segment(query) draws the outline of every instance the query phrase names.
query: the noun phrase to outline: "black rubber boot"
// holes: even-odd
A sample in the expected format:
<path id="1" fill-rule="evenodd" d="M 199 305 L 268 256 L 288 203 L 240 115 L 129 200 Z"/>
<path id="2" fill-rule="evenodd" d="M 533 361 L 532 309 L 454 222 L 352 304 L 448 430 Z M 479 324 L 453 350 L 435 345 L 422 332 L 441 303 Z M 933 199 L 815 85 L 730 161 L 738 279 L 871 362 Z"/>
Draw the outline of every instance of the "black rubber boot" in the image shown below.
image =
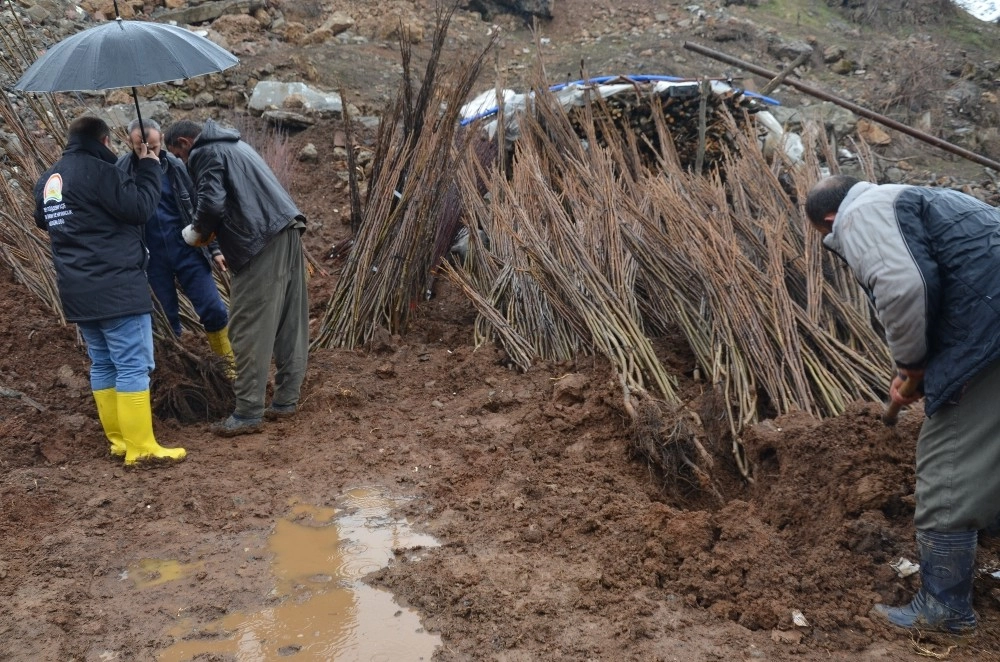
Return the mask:
<path id="1" fill-rule="evenodd" d="M 975 630 L 977 623 L 976 615 L 972 607 L 973 582 L 977 537 L 977 531 L 955 532 L 917 531 L 917 540 L 920 556 L 921 589 L 908 605 L 900 607 L 891 607 L 879 604 L 873 610 L 874 615 L 884 618 L 894 625 L 909 629 L 946 632 L 954 634 L 967 634 Z"/>

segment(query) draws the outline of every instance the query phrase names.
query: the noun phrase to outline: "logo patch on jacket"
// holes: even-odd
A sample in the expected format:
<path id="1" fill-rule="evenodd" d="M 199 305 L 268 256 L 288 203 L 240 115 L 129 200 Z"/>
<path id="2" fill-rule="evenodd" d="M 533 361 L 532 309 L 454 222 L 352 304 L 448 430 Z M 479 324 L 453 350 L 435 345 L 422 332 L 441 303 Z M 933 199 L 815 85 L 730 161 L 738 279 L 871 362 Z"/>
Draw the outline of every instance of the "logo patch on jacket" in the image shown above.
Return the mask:
<path id="1" fill-rule="evenodd" d="M 53 173 L 46 182 L 43 192 L 43 203 L 58 202 L 62 202 L 62 191 L 63 181 L 60 173 Z"/>

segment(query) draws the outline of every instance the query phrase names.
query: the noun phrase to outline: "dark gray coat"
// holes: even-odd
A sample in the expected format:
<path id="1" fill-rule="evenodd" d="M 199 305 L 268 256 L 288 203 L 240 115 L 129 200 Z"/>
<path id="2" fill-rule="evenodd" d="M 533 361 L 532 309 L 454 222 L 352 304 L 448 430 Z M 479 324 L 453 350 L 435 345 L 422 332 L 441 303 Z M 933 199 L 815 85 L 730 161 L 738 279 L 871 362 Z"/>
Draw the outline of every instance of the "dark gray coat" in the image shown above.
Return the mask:
<path id="1" fill-rule="evenodd" d="M 209 119 L 194 143 L 188 156 L 188 168 L 197 190 L 197 203 L 193 224 L 202 236 L 215 235 L 229 268 L 236 272 L 244 268 L 274 236 L 292 224 L 305 219 L 263 158 L 251 147 L 240 139 L 240 135 L 236 130 L 223 128 Z"/>

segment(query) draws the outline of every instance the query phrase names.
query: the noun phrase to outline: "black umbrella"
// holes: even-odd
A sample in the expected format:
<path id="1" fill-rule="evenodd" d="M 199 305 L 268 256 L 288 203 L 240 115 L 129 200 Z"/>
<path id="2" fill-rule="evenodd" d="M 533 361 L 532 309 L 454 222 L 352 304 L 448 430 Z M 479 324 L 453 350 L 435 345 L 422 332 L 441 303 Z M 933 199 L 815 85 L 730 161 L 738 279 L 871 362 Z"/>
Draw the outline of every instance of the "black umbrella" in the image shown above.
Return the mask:
<path id="1" fill-rule="evenodd" d="M 239 63 L 238 58 L 209 40 L 183 28 L 164 24 L 140 21 L 124 21 L 118 14 L 118 7 L 115 1 L 116 19 L 78 33 L 54 45 L 28 68 L 13 87 L 17 90 L 28 92 L 58 92 L 113 89 L 131 87 L 141 131 L 145 138 L 136 87 L 177 80 L 223 71 Z"/>

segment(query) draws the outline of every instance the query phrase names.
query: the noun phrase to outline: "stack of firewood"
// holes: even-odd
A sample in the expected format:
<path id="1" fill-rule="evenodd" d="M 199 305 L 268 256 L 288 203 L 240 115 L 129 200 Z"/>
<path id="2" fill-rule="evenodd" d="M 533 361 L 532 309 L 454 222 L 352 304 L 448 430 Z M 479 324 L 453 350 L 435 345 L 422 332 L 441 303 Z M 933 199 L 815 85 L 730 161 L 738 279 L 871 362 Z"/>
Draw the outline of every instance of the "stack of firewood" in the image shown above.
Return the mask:
<path id="1" fill-rule="evenodd" d="M 693 82 L 686 84 L 675 84 L 658 90 L 651 84 L 637 84 L 601 99 L 597 94 L 589 105 L 573 107 L 568 112 L 572 125 L 582 139 L 587 139 L 585 127 L 591 125 L 587 116 L 592 113 L 596 142 L 604 148 L 608 145 L 609 132 L 620 136 L 626 132 L 634 133 L 640 156 L 646 166 L 653 166 L 668 153 L 673 152 L 684 169 L 690 170 L 696 166 L 700 150 L 703 172 L 715 169 L 721 161 L 725 151 L 735 149 L 734 131 L 746 128 L 752 114 L 765 108 L 761 102 L 734 88 L 721 92 L 711 90 L 708 85 Z M 704 143 L 700 137 L 701 111 L 704 104 Z M 665 145 L 662 136 L 669 136 L 671 145 Z"/>

